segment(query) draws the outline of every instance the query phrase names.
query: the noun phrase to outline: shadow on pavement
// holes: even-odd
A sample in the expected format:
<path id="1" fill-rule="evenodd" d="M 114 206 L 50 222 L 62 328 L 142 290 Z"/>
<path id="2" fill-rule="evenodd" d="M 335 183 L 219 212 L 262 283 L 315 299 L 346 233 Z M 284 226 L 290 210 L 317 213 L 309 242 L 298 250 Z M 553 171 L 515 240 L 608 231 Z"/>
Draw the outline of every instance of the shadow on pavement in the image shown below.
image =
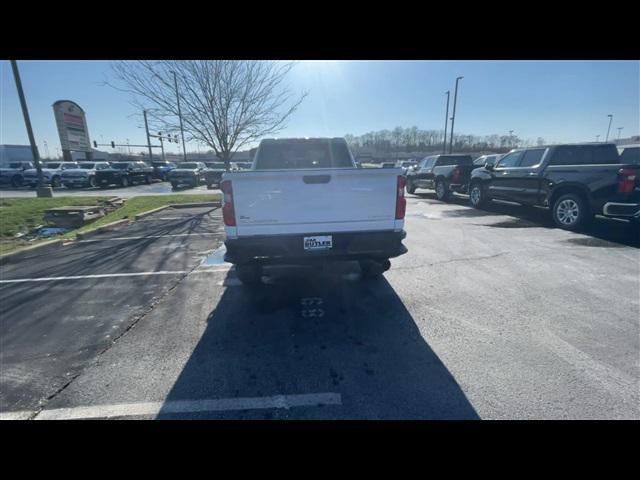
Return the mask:
<path id="1" fill-rule="evenodd" d="M 158 418 L 226 418 L 260 419 L 271 418 L 324 419 L 477 419 L 478 415 L 453 377 L 421 335 L 413 318 L 385 278 L 360 281 L 357 266 L 349 272 L 321 272 L 309 269 L 275 270 L 257 287 L 236 286 L 227 288 L 207 321 L 207 327 L 168 396 Z M 168 411 L 169 402 L 338 392 L 343 404 L 298 407 L 288 409 L 238 410 L 179 415 Z M 238 285 L 232 270 L 227 276 L 226 285 Z"/>

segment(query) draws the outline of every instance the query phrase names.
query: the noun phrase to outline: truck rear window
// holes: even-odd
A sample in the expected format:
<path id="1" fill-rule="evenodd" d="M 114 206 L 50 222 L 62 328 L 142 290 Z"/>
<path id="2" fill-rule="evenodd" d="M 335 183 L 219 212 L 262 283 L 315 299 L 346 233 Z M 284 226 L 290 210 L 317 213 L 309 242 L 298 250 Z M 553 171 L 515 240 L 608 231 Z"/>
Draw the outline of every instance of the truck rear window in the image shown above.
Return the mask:
<path id="1" fill-rule="evenodd" d="M 266 143 L 261 145 L 256 160 L 256 169 L 262 170 L 273 169 L 298 169 L 321 168 L 353 168 L 354 166 L 346 144 L 341 142 L 319 141 L 311 142 L 290 142 Z"/>

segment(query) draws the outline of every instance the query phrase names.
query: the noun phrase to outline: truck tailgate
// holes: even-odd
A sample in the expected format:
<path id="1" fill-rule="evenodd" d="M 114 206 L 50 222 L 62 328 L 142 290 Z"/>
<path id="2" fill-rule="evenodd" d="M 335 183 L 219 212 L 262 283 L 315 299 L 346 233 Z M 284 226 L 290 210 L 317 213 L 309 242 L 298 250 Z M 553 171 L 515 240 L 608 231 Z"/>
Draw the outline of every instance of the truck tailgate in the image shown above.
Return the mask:
<path id="1" fill-rule="evenodd" d="M 273 235 L 286 234 L 333 232 L 395 230 L 401 229 L 403 221 L 395 221 L 396 196 L 398 176 L 402 175 L 401 169 L 375 169 L 342 168 L 336 169 L 272 170 L 225 173 L 223 179 L 232 181 L 237 236 Z"/>

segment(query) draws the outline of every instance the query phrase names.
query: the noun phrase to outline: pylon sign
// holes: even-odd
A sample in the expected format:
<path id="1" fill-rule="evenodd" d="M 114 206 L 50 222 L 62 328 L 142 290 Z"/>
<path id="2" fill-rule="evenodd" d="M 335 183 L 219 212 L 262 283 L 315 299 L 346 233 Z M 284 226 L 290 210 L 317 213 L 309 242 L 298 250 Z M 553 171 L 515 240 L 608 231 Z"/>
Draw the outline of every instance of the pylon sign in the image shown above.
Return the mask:
<path id="1" fill-rule="evenodd" d="M 53 103 L 53 108 L 62 149 L 68 151 L 78 151 L 91 152 L 91 147 L 89 134 L 84 110 L 79 105 L 72 101 L 66 100 L 60 100 Z"/>

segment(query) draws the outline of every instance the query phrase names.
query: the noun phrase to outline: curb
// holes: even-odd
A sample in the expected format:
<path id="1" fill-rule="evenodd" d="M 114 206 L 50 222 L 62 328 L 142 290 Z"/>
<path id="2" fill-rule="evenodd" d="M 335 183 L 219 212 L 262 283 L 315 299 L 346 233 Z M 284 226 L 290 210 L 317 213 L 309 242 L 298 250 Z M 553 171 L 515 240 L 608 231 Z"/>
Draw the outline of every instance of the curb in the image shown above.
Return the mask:
<path id="1" fill-rule="evenodd" d="M 76 234 L 76 239 L 84 239 L 90 236 L 104 232 L 124 225 L 129 223 L 131 219 L 125 218 L 126 219 L 119 220 L 102 226 L 90 231 Z"/>
<path id="2" fill-rule="evenodd" d="M 23 254 L 27 254 L 40 249 L 44 249 L 47 247 L 60 247 L 63 243 L 63 239 L 55 239 L 35 245 L 26 247 L 16 251 L 5 254 L 0 256 L 0 265 L 5 265 L 3 264 L 8 263 L 16 257 Z"/>
<path id="3" fill-rule="evenodd" d="M 141 213 L 134 216 L 134 220 L 138 220 L 147 216 L 163 210 L 170 207 L 172 205 L 164 205 L 166 206 L 159 207 L 155 209 L 149 210 Z"/>
<path id="4" fill-rule="evenodd" d="M 221 201 L 211 201 L 211 202 L 189 203 L 175 204 L 171 204 L 167 206 L 169 207 L 178 209 L 181 208 L 207 207 L 211 206 L 212 207 L 220 207 L 221 205 Z"/>

